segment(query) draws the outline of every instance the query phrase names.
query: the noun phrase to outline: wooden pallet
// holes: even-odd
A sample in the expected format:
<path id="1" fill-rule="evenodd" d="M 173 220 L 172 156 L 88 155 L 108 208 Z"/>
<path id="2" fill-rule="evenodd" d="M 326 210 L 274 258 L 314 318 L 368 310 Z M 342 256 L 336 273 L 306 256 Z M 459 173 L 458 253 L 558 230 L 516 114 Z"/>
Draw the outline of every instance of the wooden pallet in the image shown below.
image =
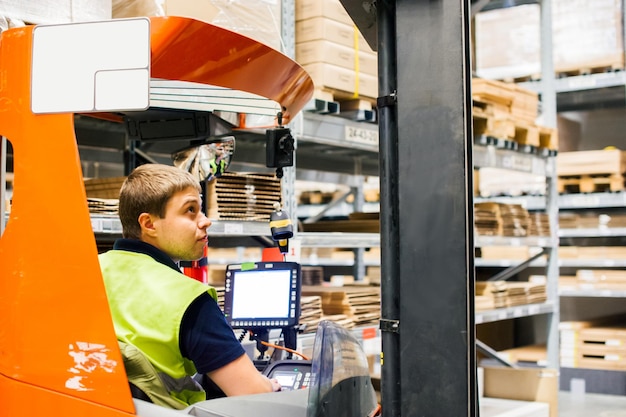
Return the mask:
<path id="1" fill-rule="evenodd" d="M 318 89 L 314 96 L 304 108 L 305 111 L 321 114 L 332 114 L 355 121 L 375 123 L 378 117 L 375 106 L 376 104 L 375 99 L 366 97 L 354 97 L 336 90 Z"/>
<path id="2" fill-rule="evenodd" d="M 588 75 L 591 74 L 612 72 L 619 71 L 624 69 L 624 62 L 615 62 L 617 63 L 612 63 L 596 65 L 591 65 L 583 67 L 577 68 L 568 69 L 564 69 L 557 71 L 557 77 L 562 78 L 570 76 Z"/>
<path id="3" fill-rule="evenodd" d="M 541 79 L 541 73 L 534 73 L 534 74 L 512 77 L 508 77 L 500 79 L 500 81 L 507 83 L 513 83 L 511 84 L 533 81 L 540 81 Z"/>
<path id="4" fill-rule="evenodd" d="M 559 193 L 584 193 L 607 192 L 605 191 L 615 192 L 624 190 L 624 178 L 623 174 L 598 174 L 594 175 L 582 175 L 562 176 L 558 178 L 558 183 L 557 187 Z"/>
<path id="5" fill-rule="evenodd" d="M 548 127 L 542 126 L 538 126 L 539 130 L 539 149 L 546 149 L 552 151 L 558 150 L 558 133 L 556 129 Z"/>
<path id="6" fill-rule="evenodd" d="M 346 109 L 354 110 L 355 108 L 371 110 L 376 106 L 376 98 L 359 95 L 355 96 L 355 93 L 329 88 L 328 86 L 314 89 L 314 98 L 321 100 L 340 103 Z"/>
<path id="7" fill-rule="evenodd" d="M 473 112 L 473 127 L 474 137 L 477 138 L 483 136 L 505 140 L 515 141 L 515 124 L 513 120 L 509 118 L 503 118 L 492 115 L 485 111 L 478 110 L 475 108 Z"/>
<path id="8" fill-rule="evenodd" d="M 493 145 L 499 148 L 505 149 L 518 150 L 526 153 L 539 154 L 545 156 L 555 156 L 558 146 L 558 137 L 556 129 L 546 127 L 508 117 L 500 117 L 489 114 L 489 107 L 482 107 L 476 101 L 473 110 L 473 130 L 475 143 L 482 145 Z"/>

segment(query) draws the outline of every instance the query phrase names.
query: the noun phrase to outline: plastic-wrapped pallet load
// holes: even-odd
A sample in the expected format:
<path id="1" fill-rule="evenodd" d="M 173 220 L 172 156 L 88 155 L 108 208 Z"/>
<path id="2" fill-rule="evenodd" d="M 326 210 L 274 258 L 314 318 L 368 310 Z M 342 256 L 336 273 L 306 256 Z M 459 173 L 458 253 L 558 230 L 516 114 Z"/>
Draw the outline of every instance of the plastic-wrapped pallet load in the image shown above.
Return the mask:
<path id="1" fill-rule="evenodd" d="M 37 1 L 11 0 L 0 0 L 0 14 L 9 20 L 16 21 L 22 21 L 29 24 L 56 24 L 86 21 L 103 20 L 111 18 L 111 0 L 43 0 Z"/>
<path id="2" fill-rule="evenodd" d="M 556 73 L 583 73 L 624 68 L 624 56 L 622 12 L 622 0 L 552 0 L 553 52 L 554 69 Z M 476 16 L 476 69 L 479 76 L 492 79 L 509 79 L 538 76 L 541 72 L 540 5 L 532 4 L 480 13 Z"/>
<path id="3" fill-rule="evenodd" d="M 192 18 L 219 26 L 233 31 L 263 43 L 277 50 L 282 51 L 281 36 L 281 0 L 113 0 L 113 18 L 119 18 L 145 16 L 178 16 Z"/>

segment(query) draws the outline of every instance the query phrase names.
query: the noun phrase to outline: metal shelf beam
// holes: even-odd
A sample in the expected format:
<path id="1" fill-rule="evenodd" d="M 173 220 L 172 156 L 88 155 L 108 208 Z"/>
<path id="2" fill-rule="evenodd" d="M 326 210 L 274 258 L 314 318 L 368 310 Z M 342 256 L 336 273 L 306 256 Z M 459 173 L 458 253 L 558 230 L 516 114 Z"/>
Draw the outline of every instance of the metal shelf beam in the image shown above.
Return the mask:
<path id="1" fill-rule="evenodd" d="M 505 169 L 534 174 L 535 175 L 553 177 L 555 172 L 555 165 L 554 158 L 546 158 L 527 153 L 497 148 L 492 145 L 481 146 L 479 145 L 474 145 L 473 150 L 473 159 L 474 167 L 481 168 L 488 167 Z"/>
<path id="2" fill-rule="evenodd" d="M 626 228 L 599 227 L 597 228 L 579 228 L 565 229 L 563 228 L 559 229 L 559 237 L 568 238 L 572 238 L 579 237 L 583 238 L 594 237 L 622 237 L 626 236 Z"/>
<path id="3" fill-rule="evenodd" d="M 481 311 L 476 312 L 476 324 L 491 322 L 543 314 L 553 313 L 558 310 L 552 302 L 546 302 L 544 303 L 530 304 L 504 308 L 499 308 L 491 310 Z"/>
<path id="4" fill-rule="evenodd" d="M 595 289 L 560 289 L 558 294 L 562 297 L 577 297 L 610 298 L 626 298 L 626 290 Z"/>

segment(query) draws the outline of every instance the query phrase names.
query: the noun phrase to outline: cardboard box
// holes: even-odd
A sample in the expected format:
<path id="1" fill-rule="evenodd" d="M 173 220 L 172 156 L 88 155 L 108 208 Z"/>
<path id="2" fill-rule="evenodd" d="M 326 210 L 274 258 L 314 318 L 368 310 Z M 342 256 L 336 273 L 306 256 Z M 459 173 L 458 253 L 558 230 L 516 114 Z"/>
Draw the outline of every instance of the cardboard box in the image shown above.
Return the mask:
<path id="1" fill-rule="evenodd" d="M 309 19 L 316 17 L 324 17 L 346 24 L 353 25 L 354 23 L 339 0 L 297 0 L 295 7 L 296 21 Z"/>
<path id="2" fill-rule="evenodd" d="M 529 258 L 532 254 L 528 246 L 481 246 L 481 258 L 487 260 L 525 260 Z"/>
<path id="3" fill-rule="evenodd" d="M 56 24 L 76 22 L 104 20 L 111 19 L 112 11 L 111 0 L 57 0 L 35 1 L 13 0 L 0 0 L 0 15 L 32 24 Z"/>
<path id="4" fill-rule="evenodd" d="M 366 97 L 373 98 L 377 97 L 378 89 L 378 78 L 374 76 L 361 73 L 358 74 L 354 71 L 331 64 L 316 63 L 303 66 L 313 80 L 314 84 L 316 88 L 328 88 L 342 91 L 349 96 Z"/>
<path id="5" fill-rule="evenodd" d="M 556 369 L 544 368 L 515 368 L 493 367 L 484 367 L 484 396 L 487 397 L 508 399 L 526 401 L 534 401 L 548 403 L 550 407 L 550 417 L 558 417 L 558 410 L 559 374 Z"/>
<path id="6" fill-rule="evenodd" d="M 529 4 L 510 8 L 493 10 L 487 12 L 479 13 L 475 16 L 475 42 L 476 72 L 481 77 L 495 79 L 513 78 L 537 74 L 541 74 L 540 59 L 540 22 L 539 5 Z"/>
<path id="7" fill-rule="evenodd" d="M 377 67 L 378 63 L 376 54 L 371 52 L 363 51 L 327 40 L 314 40 L 296 44 L 296 60 L 299 64 L 304 65 L 316 63 L 328 63 L 369 75 L 377 76 Z"/>
<path id="8" fill-rule="evenodd" d="M 325 17 L 318 17 L 296 22 L 296 43 L 318 40 L 328 40 L 353 48 L 358 48 L 360 51 L 373 52 L 361 34 L 356 26 L 339 22 Z"/>
<path id="9" fill-rule="evenodd" d="M 626 151 L 616 149 L 612 150 L 601 150 L 568 152 L 560 152 L 557 157 L 557 176 L 583 175 L 606 174 L 621 174 L 626 172 Z"/>

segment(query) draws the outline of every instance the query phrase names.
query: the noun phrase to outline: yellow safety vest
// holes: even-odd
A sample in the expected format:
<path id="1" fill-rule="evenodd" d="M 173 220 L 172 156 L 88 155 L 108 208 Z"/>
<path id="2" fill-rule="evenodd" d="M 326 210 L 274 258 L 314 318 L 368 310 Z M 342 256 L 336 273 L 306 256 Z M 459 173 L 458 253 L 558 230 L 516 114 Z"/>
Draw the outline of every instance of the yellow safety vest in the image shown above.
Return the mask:
<path id="1" fill-rule="evenodd" d="M 147 369 L 137 366 L 137 362 L 131 365 L 132 369 L 142 369 L 137 372 L 129 372 L 129 364 L 125 362 L 129 379 L 149 396 L 156 403 L 172 408 L 181 409 L 206 398 L 206 394 L 192 377 L 197 372 L 193 362 L 183 357 L 179 347 L 179 334 L 183 315 L 191 303 L 202 293 L 207 292 L 216 300 L 217 296 L 215 289 L 200 282 L 189 278 L 145 254 L 118 250 L 112 250 L 98 256 L 100 263 L 116 334 L 121 346 L 132 345 L 151 363 L 159 378 L 146 378 Z M 164 387 L 158 386 L 160 381 L 173 400 L 163 398 L 157 394 Z M 151 396 L 152 390 L 156 394 Z"/>

